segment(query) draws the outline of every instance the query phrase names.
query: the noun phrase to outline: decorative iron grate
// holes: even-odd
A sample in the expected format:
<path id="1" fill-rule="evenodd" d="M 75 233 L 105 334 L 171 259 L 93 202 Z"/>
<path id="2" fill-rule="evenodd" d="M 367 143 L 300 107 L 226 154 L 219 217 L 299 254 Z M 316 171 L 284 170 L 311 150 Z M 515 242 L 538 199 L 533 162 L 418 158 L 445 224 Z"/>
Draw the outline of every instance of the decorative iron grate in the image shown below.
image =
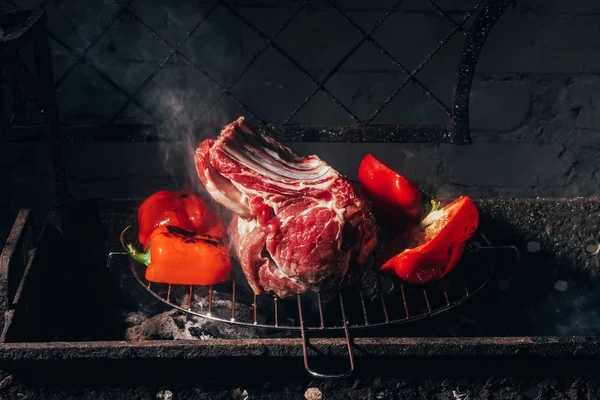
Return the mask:
<path id="1" fill-rule="evenodd" d="M 431 14 L 442 20 L 452 28 L 447 33 L 416 67 L 409 68 L 375 39 L 373 34 L 409 0 L 396 0 L 367 30 L 345 10 L 340 0 L 323 0 L 319 2 L 308 0 L 297 1 L 289 14 L 277 29 L 272 32 L 265 31 L 241 12 L 239 2 L 220 0 L 209 3 L 207 8 L 187 32 L 176 41 L 170 40 L 160 33 L 133 8 L 134 0 L 113 0 L 117 11 L 83 49 L 79 50 L 49 29 L 48 34 L 52 41 L 75 58 L 56 78 L 57 91 L 81 64 L 85 65 L 112 89 L 123 95 L 124 102 L 99 125 L 107 127 L 116 124 L 130 107 L 135 107 L 155 124 L 161 122 L 161 116 L 140 101 L 140 96 L 151 85 L 162 70 L 175 59 L 184 65 L 190 67 L 214 85 L 220 93 L 199 111 L 200 117 L 209 115 L 224 99 L 234 102 L 246 116 L 261 124 L 273 123 L 234 93 L 234 88 L 247 74 L 251 67 L 269 51 L 273 51 L 293 65 L 311 84 L 299 104 L 282 119 L 280 125 L 294 125 L 293 119 L 302 111 L 317 94 L 323 94 L 353 121 L 350 125 L 358 128 L 377 124 L 375 120 L 409 84 L 419 89 L 449 120 L 448 124 L 418 127 L 423 133 L 428 132 L 437 142 L 470 143 L 468 124 L 468 106 L 470 86 L 480 49 L 494 23 L 506 7 L 510 0 L 479 0 L 458 19 L 438 5 L 439 0 L 418 0 L 428 5 Z M 316 6 L 338 14 L 358 33 L 360 38 L 342 57 L 323 73 L 312 72 L 277 41 L 286 28 L 301 15 Z M 207 24 L 214 12 L 226 10 L 238 22 L 265 41 L 245 63 L 237 75 L 225 82 L 182 51 L 183 47 L 203 24 Z M 127 16 L 168 49 L 168 53 L 138 86 L 131 88 L 126 88 L 98 66 L 90 56 L 114 25 Z M 359 117 L 355 111 L 326 86 L 331 79 L 365 43 L 369 43 L 388 60 L 404 77 L 399 85 L 386 96 L 383 102 L 365 117 Z M 454 84 L 453 104 L 449 105 L 417 76 L 456 35 L 465 37 Z M 385 141 L 414 141 L 403 135 L 390 134 L 385 137 Z M 99 140 L 115 140 L 114 129 L 112 134 L 101 134 L 93 139 Z M 406 127 L 394 126 L 392 132 L 405 131 Z M 43 8 L 50 4 L 49 0 L 44 0 L 38 7 Z M 10 6 L 20 6 L 16 1 L 6 1 Z M 339 137 L 330 138 L 324 140 L 345 140 Z M 467 24 L 475 16 L 475 22 Z"/>

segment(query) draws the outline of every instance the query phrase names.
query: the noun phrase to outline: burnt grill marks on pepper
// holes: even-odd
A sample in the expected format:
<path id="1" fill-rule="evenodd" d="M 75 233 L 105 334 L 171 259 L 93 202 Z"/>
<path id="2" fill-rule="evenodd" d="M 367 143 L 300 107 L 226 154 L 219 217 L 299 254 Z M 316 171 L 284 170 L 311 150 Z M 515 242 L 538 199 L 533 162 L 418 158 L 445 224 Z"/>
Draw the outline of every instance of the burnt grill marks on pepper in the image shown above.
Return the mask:
<path id="1" fill-rule="evenodd" d="M 216 236 L 209 235 L 196 233 L 191 231 L 180 228 L 175 226 L 167 225 L 166 228 L 168 231 L 168 233 L 163 234 L 168 237 L 178 238 L 182 239 L 185 243 L 192 244 L 202 242 L 210 244 L 221 247 L 223 246 L 222 239 Z"/>
<path id="2" fill-rule="evenodd" d="M 451 244 L 449 248 L 448 249 L 448 256 L 449 258 L 452 254 L 454 250 L 454 244 Z"/>
<path id="3" fill-rule="evenodd" d="M 441 274 L 445 274 L 448 268 L 451 258 L 452 260 L 452 255 L 455 249 L 455 247 L 454 243 L 449 246 L 447 253 L 447 259 L 443 266 L 441 268 Z"/>

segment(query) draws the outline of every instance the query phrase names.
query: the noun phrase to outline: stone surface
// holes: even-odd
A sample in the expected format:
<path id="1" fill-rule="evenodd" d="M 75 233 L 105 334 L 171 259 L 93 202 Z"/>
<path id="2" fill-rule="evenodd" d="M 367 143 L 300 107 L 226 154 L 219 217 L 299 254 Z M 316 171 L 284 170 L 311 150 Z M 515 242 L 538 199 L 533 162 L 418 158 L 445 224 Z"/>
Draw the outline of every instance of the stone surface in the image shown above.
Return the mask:
<path id="1" fill-rule="evenodd" d="M 308 400 L 322 400 L 322 394 L 320 390 L 318 388 L 314 387 L 309 387 L 304 394 L 304 397 Z"/>
<path id="2" fill-rule="evenodd" d="M 577 377 L 573 376 L 562 376 L 555 378 L 536 376 L 520 377 L 507 374 L 495 375 L 478 374 L 476 378 L 432 376 L 412 377 L 407 375 L 348 379 L 340 381 L 313 381 L 311 389 L 319 390 L 323 399 L 332 400 L 363 399 L 393 399 L 420 400 L 425 399 L 458 400 L 571 399 L 594 399 L 597 392 L 598 376 Z M 304 396 L 309 379 L 296 376 L 287 378 L 285 383 L 263 385 L 261 378 L 241 388 L 236 386 L 235 380 L 227 373 L 224 378 L 203 373 L 201 378 L 183 382 L 159 380 L 147 385 L 136 383 L 111 384 L 106 382 L 83 385 L 72 384 L 66 387 L 53 384 L 42 385 L 8 375 L 1 383 L 0 392 L 8 399 L 38 399 L 42 400 L 59 398 L 63 400 L 77 399 L 81 400 L 123 398 L 150 399 L 205 400 L 225 399 L 244 400 L 297 400 L 312 398 Z M 257 377 L 254 372 L 248 376 Z M 248 381 L 248 379 L 239 378 L 237 380 Z"/>
<path id="3" fill-rule="evenodd" d="M 471 91 L 470 106 L 470 126 L 472 130 L 479 131 L 489 131 L 494 132 L 515 130 L 526 123 L 531 112 L 530 108 L 531 96 L 531 84 L 526 81 L 505 81 L 491 80 L 487 81 L 475 80 Z"/>
<path id="4" fill-rule="evenodd" d="M 315 86 L 281 52 L 270 47 L 254 62 L 254 57 L 296 9 L 295 3 L 274 1 L 236 1 L 232 10 L 267 36 L 262 37 L 225 7 L 210 8 L 210 2 L 185 2 L 175 5 L 157 3 L 153 0 L 136 0 L 129 10 L 149 28 L 127 13 L 120 15 L 117 1 L 102 8 L 98 1 L 84 5 L 68 0 L 60 3 L 50 2 L 46 5 L 50 18 L 50 30 L 79 53 L 88 50 L 87 56 L 96 67 L 128 93 L 134 92 L 169 54 L 169 45 L 176 46 L 185 57 L 173 56 L 139 98 L 145 103 L 153 97 L 150 107 L 169 119 L 173 115 L 159 111 L 169 106 L 162 99 L 173 86 L 190 89 L 181 97 L 188 109 L 200 109 L 233 80 L 252 61 L 246 76 L 234 85 L 234 94 L 265 120 L 280 122 Z M 492 32 L 483 52 L 477 70 L 478 75 L 501 74 L 498 80 L 473 87 L 472 128 L 493 132 L 519 129 L 529 111 L 530 82 L 508 82 L 503 78 L 516 74 L 531 74 L 536 87 L 536 77 L 556 74 L 568 77 L 597 71 L 595 43 L 584 38 L 596 36 L 597 25 L 596 3 L 582 0 L 567 8 L 559 0 L 553 0 L 538 6 L 520 3 L 509 7 Z M 331 6 L 317 2 L 301 12 L 275 39 L 275 43 L 317 79 L 322 79 L 363 36 Z M 409 70 L 413 70 L 450 31 L 452 24 L 436 14 L 432 6 L 423 0 L 404 1 L 373 34 L 373 38 Z M 374 111 L 405 75 L 372 44 L 365 42 L 340 68 L 341 74 L 330 79 L 331 90 L 362 118 Z M 67 123 L 98 124 L 112 117 L 124 102 L 124 96 L 94 72 L 77 67 L 70 72 L 59 94 L 63 119 Z M 408 85 L 375 122 L 382 123 L 441 123 L 444 117 L 419 90 Z M 455 35 L 416 76 L 446 103 L 451 103 L 451 86 L 461 45 L 460 35 Z M 348 123 L 348 115 L 320 92 L 309 106 L 292 121 L 296 123 Z M 367 4 L 352 1 L 339 4 L 362 29 L 369 30 L 394 2 L 383 0 Z M 62 76 L 75 57 L 51 39 L 57 77 Z M 437 0 L 438 5 L 457 21 L 476 2 L 470 1 Z M 580 111 L 576 126 L 587 129 L 596 121 L 583 104 L 570 107 Z M 574 87 L 571 98 L 583 100 L 593 94 L 593 82 L 582 88 Z M 3 7 L 22 6 L 28 2 L 3 2 Z M 546 103 L 533 95 L 532 103 Z M 197 67 L 204 71 L 188 71 Z M 196 67 L 185 66 L 192 61 Z"/>
<path id="5" fill-rule="evenodd" d="M 531 8 L 510 8 L 499 20 L 496 27 L 490 34 L 482 53 L 477 70 L 481 72 L 516 72 L 540 74 L 545 73 L 569 74 L 574 72 L 581 73 L 597 73 L 600 62 L 596 43 L 586 39 L 598 35 L 600 28 L 599 22 L 600 16 L 592 11 L 584 15 L 567 13 L 557 14 L 545 13 L 539 9 Z"/>

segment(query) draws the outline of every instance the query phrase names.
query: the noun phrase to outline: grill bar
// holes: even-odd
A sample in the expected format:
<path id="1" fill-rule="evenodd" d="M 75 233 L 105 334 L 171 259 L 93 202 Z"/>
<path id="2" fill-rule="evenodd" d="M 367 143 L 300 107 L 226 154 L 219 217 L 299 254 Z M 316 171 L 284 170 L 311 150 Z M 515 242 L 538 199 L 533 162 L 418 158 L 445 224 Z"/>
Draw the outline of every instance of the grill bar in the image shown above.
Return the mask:
<path id="1" fill-rule="evenodd" d="M 447 305 L 450 305 L 450 302 L 447 290 L 446 285 L 444 280 L 443 279 L 441 283 L 444 296 Z"/>
<path id="2" fill-rule="evenodd" d="M 321 297 L 320 293 L 317 293 L 318 305 L 320 320 L 320 328 L 323 329 L 324 329 L 325 326 L 324 321 L 322 304 Z"/>
<path id="3" fill-rule="evenodd" d="M 378 292 L 382 307 L 385 318 L 385 321 L 386 323 L 390 321 L 387 309 L 383 292 L 381 288 L 381 283 L 379 279 L 377 279 Z"/>
<path id="4" fill-rule="evenodd" d="M 359 290 L 359 292 L 362 308 L 364 317 L 364 321 L 365 325 L 369 325 L 368 314 L 365 302 L 364 296 L 362 290 Z"/>
<path id="5" fill-rule="evenodd" d="M 423 292 L 423 293 L 427 307 L 428 310 L 428 314 L 430 314 L 432 313 L 432 309 L 430 304 L 429 297 L 428 297 L 426 289 L 424 287 Z"/>
<path id="6" fill-rule="evenodd" d="M 253 325 L 257 325 L 257 297 L 258 296 L 254 295 L 253 308 Z"/>
<path id="7" fill-rule="evenodd" d="M 211 315 L 213 299 L 213 286 L 210 286 L 209 291 L 208 311 L 208 315 Z"/>
<path id="8" fill-rule="evenodd" d="M 409 317 L 409 312 L 406 297 L 404 286 L 402 283 L 401 287 L 401 291 L 403 303 L 406 319 L 410 318 Z"/>
<path id="9" fill-rule="evenodd" d="M 231 321 L 234 322 L 235 320 L 235 313 L 236 295 L 236 285 L 235 281 L 232 281 L 232 302 L 231 317 Z"/>
<path id="10" fill-rule="evenodd" d="M 273 298 L 274 304 L 274 308 L 275 326 L 277 327 L 279 326 L 278 321 L 278 301 L 277 297 L 275 297 Z"/>

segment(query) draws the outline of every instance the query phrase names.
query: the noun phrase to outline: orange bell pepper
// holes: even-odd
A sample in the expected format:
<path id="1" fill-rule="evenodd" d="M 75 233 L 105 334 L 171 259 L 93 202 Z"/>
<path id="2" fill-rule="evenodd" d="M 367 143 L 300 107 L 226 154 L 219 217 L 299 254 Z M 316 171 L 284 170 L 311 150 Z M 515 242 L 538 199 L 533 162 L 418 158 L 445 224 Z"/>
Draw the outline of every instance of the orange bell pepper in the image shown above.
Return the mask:
<path id="1" fill-rule="evenodd" d="M 219 237 L 192 232 L 173 226 L 163 226 L 154 230 L 150 236 L 148 249 L 143 253 L 138 251 L 130 244 L 125 245 L 123 235 L 121 235 L 121 242 L 129 254 L 134 260 L 147 266 L 145 277 L 149 282 L 183 285 L 205 286 L 221 284 L 228 279 L 232 268 L 230 258 L 227 249 Z"/>

